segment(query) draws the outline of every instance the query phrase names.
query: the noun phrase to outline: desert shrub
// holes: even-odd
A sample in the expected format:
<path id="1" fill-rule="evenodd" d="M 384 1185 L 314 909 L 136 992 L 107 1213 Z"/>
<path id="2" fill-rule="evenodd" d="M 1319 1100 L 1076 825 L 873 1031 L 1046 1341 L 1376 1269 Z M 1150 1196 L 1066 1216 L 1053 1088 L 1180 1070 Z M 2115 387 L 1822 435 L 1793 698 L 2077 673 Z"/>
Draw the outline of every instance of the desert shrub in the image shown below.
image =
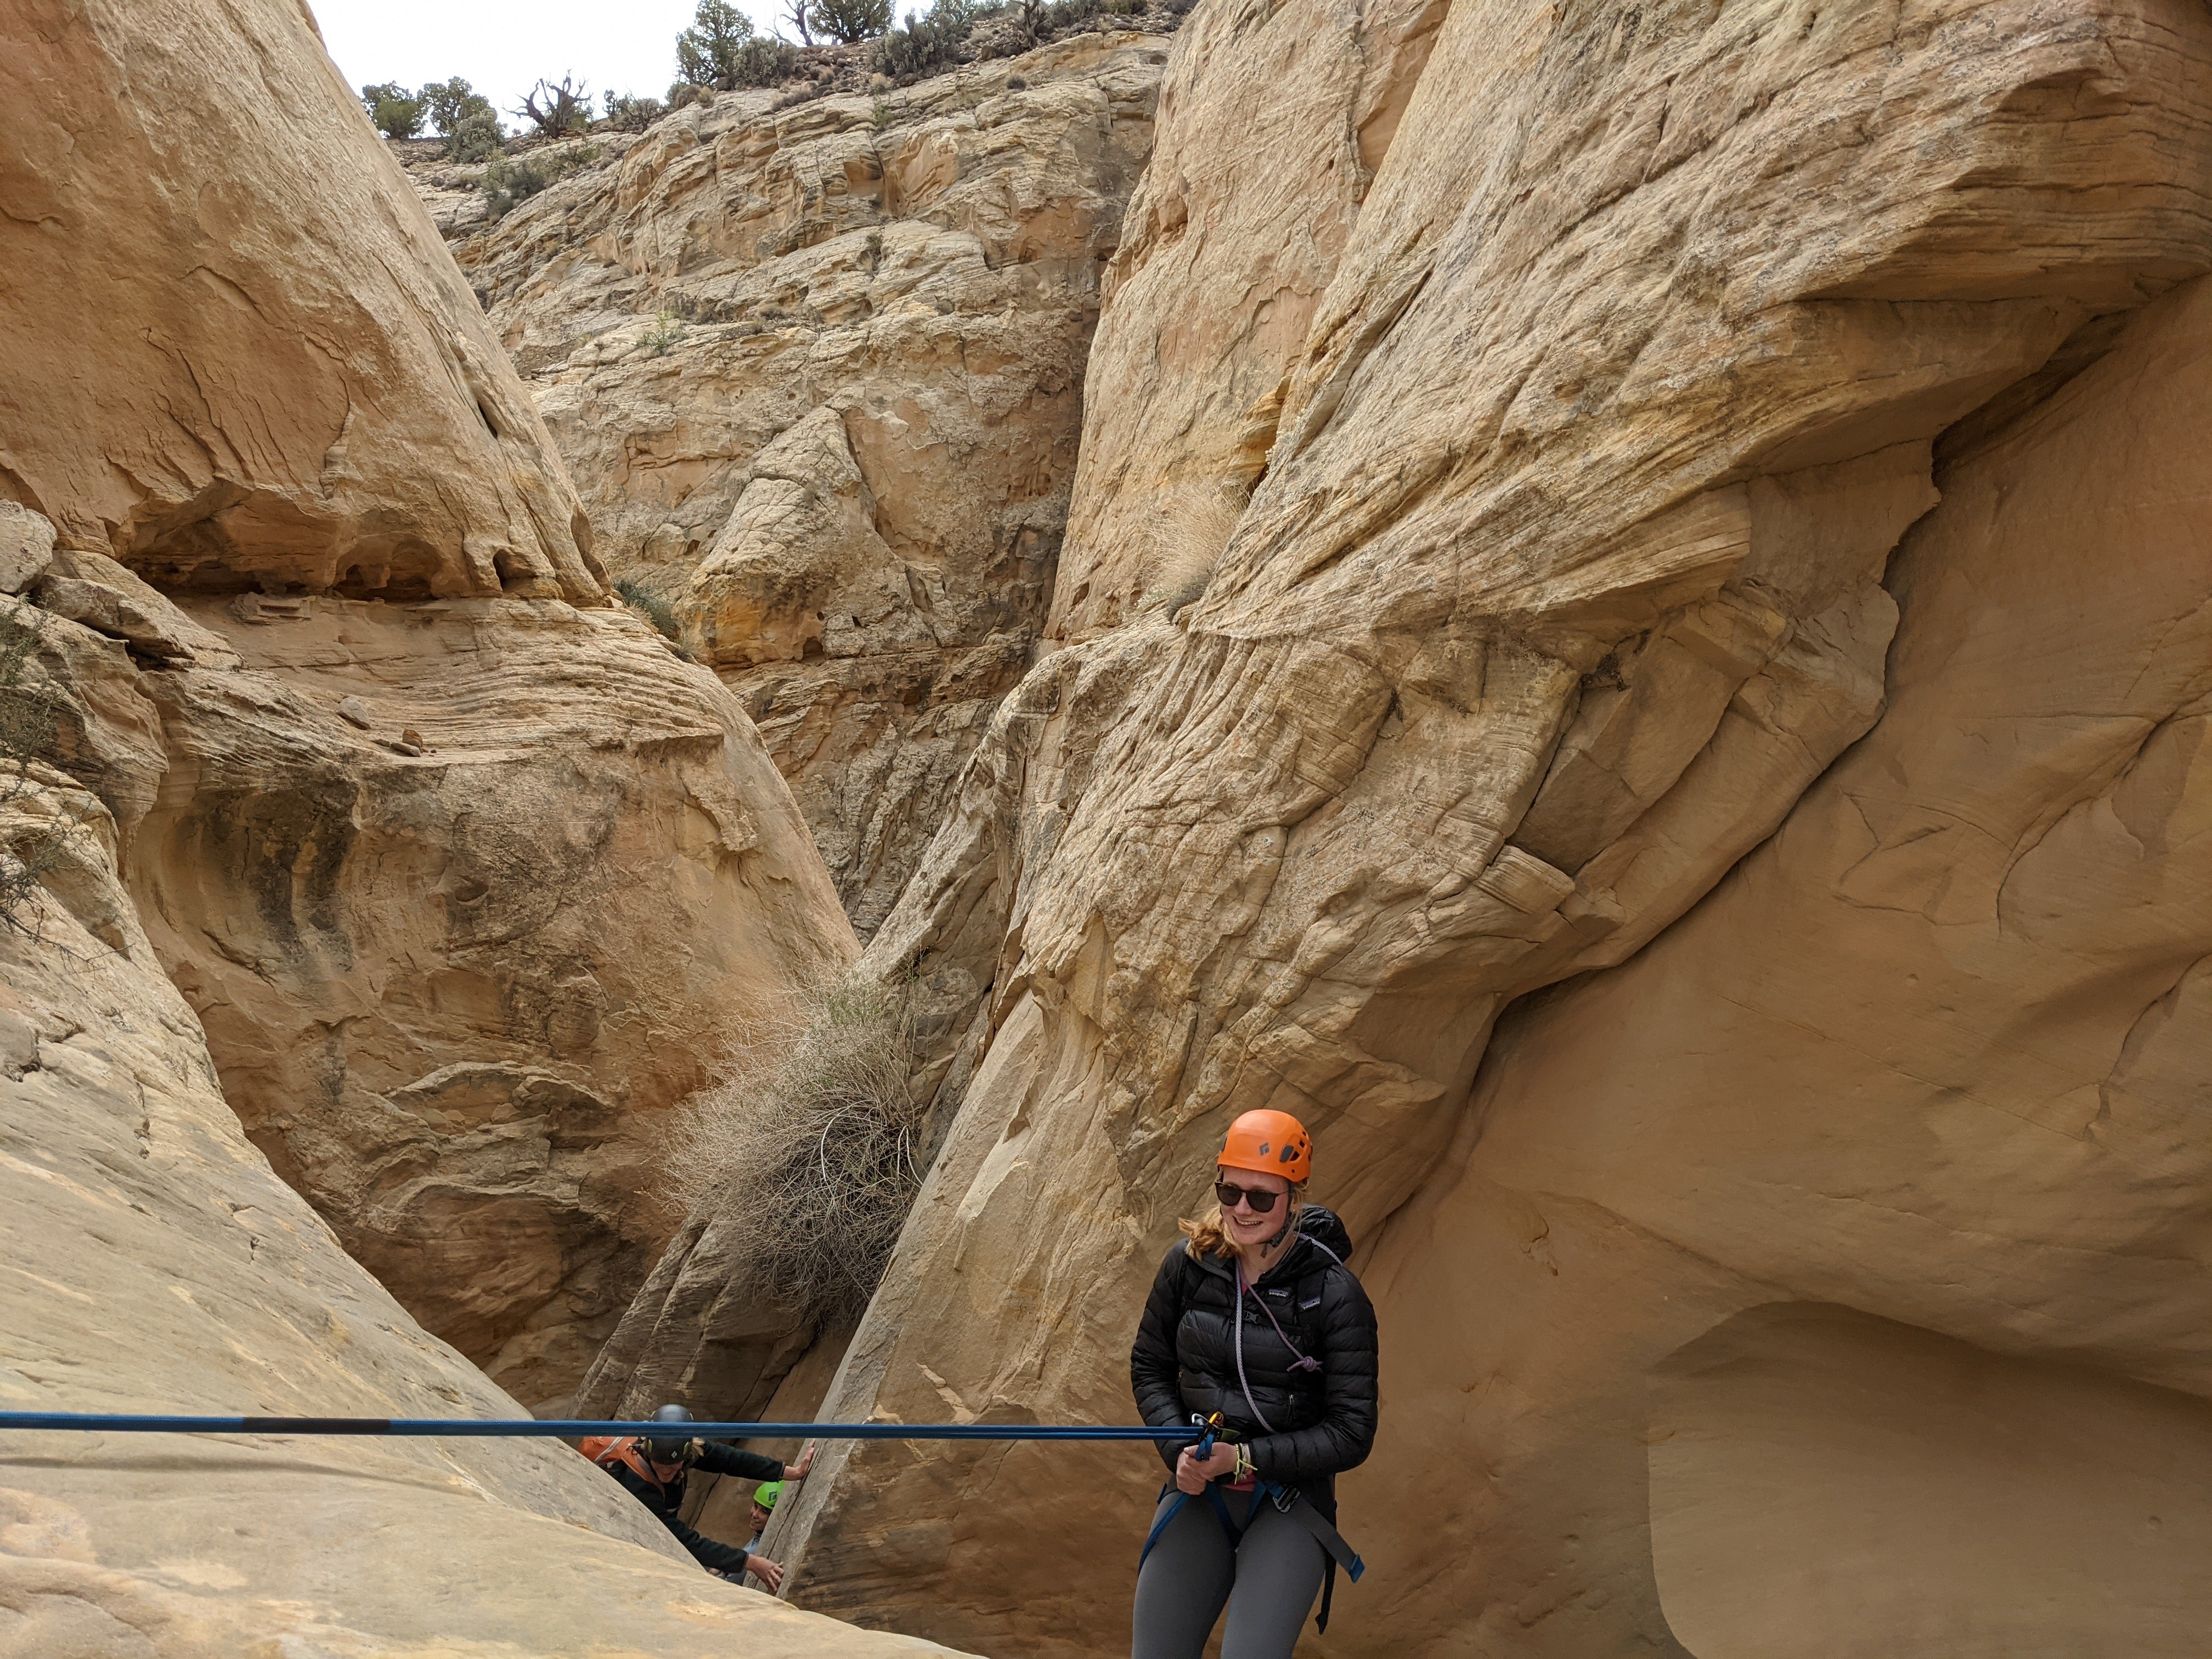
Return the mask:
<path id="1" fill-rule="evenodd" d="M 903 25 L 890 30 L 877 41 L 872 54 L 872 69 L 896 80 L 908 81 L 939 72 L 966 60 L 965 44 L 982 10 L 975 0 L 937 0 L 927 15 L 908 12 Z"/>
<path id="2" fill-rule="evenodd" d="M 617 94 L 610 91 L 604 94 L 605 118 L 618 131 L 634 132 L 642 131 L 666 111 L 662 100 L 654 97 Z"/>
<path id="3" fill-rule="evenodd" d="M 447 137 L 447 154 L 451 160 L 465 162 L 483 161 L 503 154 L 504 135 L 495 114 L 488 108 L 483 112 L 468 115 L 457 123 Z"/>
<path id="4" fill-rule="evenodd" d="M 495 158 L 486 168 L 482 187 L 488 220 L 495 223 L 519 204 L 548 187 L 555 179 L 550 172 L 532 161 L 512 162 Z"/>
<path id="5" fill-rule="evenodd" d="M 758 37 L 746 43 L 737 53 L 732 68 L 732 88 L 762 88 L 779 85 L 799 72 L 800 59 L 799 48 L 786 41 L 770 37 Z"/>
<path id="6" fill-rule="evenodd" d="M 911 985 L 888 986 L 855 975 L 816 988 L 784 1019 L 763 1023 L 728 1061 L 722 1079 L 672 1114 L 665 1168 L 688 1215 L 713 1215 L 741 1259 L 753 1262 L 770 1292 L 825 1322 L 860 1311 L 879 1281 L 921 1179 L 926 1149 L 921 1144 L 926 1105 L 911 1085 L 917 1057 Z"/>
<path id="7" fill-rule="evenodd" d="M 846 45 L 856 44 L 882 36 L 891 25 L 893 0 L 811 0 L 809 15 L 815 30 Z"/>
<path id="8" fill-rule="evenodd" d="M 531 121 L 539 135 L 551 138 L 586 129 L 590 119 L 590 104 L 587 83 L 571 84 L 572 77 L 565 74 L 557 84 L 542 78 L 512 112 Z"/>
<path id="9" fill-rule="evenodd" d="M 671 308 L 665 307 L 657 312 L 654 322 L 641 337 L 640 343 L 647 355 L 656 357 L 666 356 L 685 332 L 684 324 Z"/>
<path id="10" fill-rule="evenodd" d="M 364 85 L 360 91 L 363 105 L 378 131 L 389 139 L 402 140 L 415 137 L 422 129 L 426 112 L 422 100 L 395 82 Z"/>
<path id="11" fill-rule="evenodd" d="M 681 627 L 674 611 L 665 600 L 634 580 L 625 578 L 617 580 L 614 585 L 617 594 L 626 605 L 643 617 L 666 639 L 681 644 Z"/>
<path id="12" fill-rule="evenodd" d="M 54 742 L 63 701 L 49 685 L 33 682 L 29 669 L 40 641 L 39 612 L 27 605 L 10 601 L 0 611 L 0 807 L 12 802 L 30 787 L 30 763 L 46 756 Z M 0 860 L 0 924 L 21 933 L 33 931 L 23 919 L 24 909 L 46 874 L 62 860 L 76 824 L 57 818 L 44 828 L 15 837 Z"/>
<path id="13" fill-rule="evenodd" d="M 416 97 L 425 111 L 431 130 L 439 136 L 451 140 L 463 123 L 479 117 L 496 118 L 490 100 L 474 91 L 467 79 L 457 76 L 441 83 L 429 83 L 420 89 Z"/>
<path id="14" fill-rule="evenodd" d="M 1223 551 L 1234 532 L 1247 499 L 1244 491 L 1231 484 L 1180 498 L 1156 527 L 1153 556 L 1154 586 L 1145 595 L 1145 606 L 1159 608 L 1171 622 L 1206 593 Z"/>

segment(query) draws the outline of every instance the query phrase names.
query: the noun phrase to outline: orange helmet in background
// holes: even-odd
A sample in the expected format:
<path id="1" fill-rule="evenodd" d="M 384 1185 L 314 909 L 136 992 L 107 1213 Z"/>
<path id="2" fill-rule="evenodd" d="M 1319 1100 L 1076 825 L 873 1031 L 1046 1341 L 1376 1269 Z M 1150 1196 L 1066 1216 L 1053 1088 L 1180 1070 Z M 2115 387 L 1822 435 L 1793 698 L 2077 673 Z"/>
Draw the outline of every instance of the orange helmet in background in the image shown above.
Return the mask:
<path id="1" fill-rule="evenodd" d="M 1261 1108 L 1241 1115 L 1230 1127 L 1223 1151 L 1216 1161 L 1219 1166 L 1280 1176 L 1296 1186 L 1309 1179 L 1312 1143 L 1304 1127 L 1296 1118 L 1282 1111 Z"/>

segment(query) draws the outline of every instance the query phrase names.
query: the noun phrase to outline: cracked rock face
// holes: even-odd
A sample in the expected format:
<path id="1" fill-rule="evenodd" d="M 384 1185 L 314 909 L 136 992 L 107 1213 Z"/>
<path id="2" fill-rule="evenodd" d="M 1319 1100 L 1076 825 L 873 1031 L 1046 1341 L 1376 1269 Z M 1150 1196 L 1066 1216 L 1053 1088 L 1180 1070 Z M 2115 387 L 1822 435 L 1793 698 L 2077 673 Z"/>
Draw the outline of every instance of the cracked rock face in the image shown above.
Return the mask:
<path id="1" fill-rule="evenodd" d="M 1776 1651 L 1847 1652 L 1968 1647 L 2005 1623 L 2021 1567 L 1957 1574 L 1875 1629 L 1745 1539 L 1847 1540 L 1901 1504 L 1905 1465 L 1820 1402 L 1826 1369 L 1859 1364 L 1872 1398 L 1929 1397 L 1911 1432 L 1942 1444 L 1947 1405 L 1985 1382 L 2025 1425 L 2096 1413 L 2038 1481 L 2109 1440 L 2130 1470 L 2166 1431 L 2202 1443 L 2201 1237 L 2176 1230 L 2206 1185 L 2176 1128 L 2188 1097 L 2150 1031 L 2186 1048 L 2194 906 L 2212 875 L 2194 840 L 2188 711 L 2212 670 L 2179 617 L 2205 589 L 2188 507 L 2130 513 L 2191 451 L 2198 416 L 2127 401 L 2148 376 L 2199 393 L 2212 114 L 2212 24 L 2195 3 L 2042 0 L 1899 8 L 1530 6 L 1461 0 L 1420 47 L 1421 16 L 1299 9 L 1215 19 L 1177 41 L 1158 155 L 1285 96 L 1329 133 L 1224 162 L 1179 193 L 1158 171 L 1100 330 L 1083 475 L 1054 609 L 1072 639 L 1003 704 L 948 820 L 864 961 L 966 995 L 937 1058 L 961 1103 L 949 1140 L 824 1408 L 832 1416 L 1127 1417 L 1126 1351 L 1144 1287 L 1237 1112 L 1285 1107 L 1316 1131 L 1317 1195 L 1351 1221 L 1384 1318 L 1386 1425 L 1373 1469 L 1346 1480 L 1346 1520 L 1377 1571 L 1339 1598 L 1332 1651 L 1535 1653 Z M 1109 1453 L 858 1448 L 775 1523 L 811 1603 L 992 1649 L 1103 1654 L 1119 1639 L 1085 1610 L 1121 1599 L 1158 1472 Z M 1153 468 L 1147 359 L 1191 338 L 1231 523 L 1202 594 L 1115 629 L 1149 557 L 1108 491 Z M 2161 1654 L 2207 1610 L 2180 1566 L 2192 1542 L 2139 1570 L 2167 1599 L 2141 1612 L 2085 1594 L 2044 1619 L 2040 1652 L 2116 1627 Z M 1372 174 L 1333 254 L 1240 192 L 1338 189 L 1363 130 Z M 1283 266 L 1320 290 L 1291 347 L 1263 340 L 1249 307 Z M 2207 1522 L 2205 1465 L 2179 1458 L 2140 1490 L 2193 1541 Z M 2100 607 L 2079 685 L 2036 650 L 2071 611 Z M 1736 1414 L 1790 1437 L 1790 1468 L 1835 1472 L 1796 1497 Z M 1382 80 L 1282 73 L 1288 39 Z M 2063 572 L 2160 570 L 2106 604 Z M 2093 1166 L 2100 1109 L 2146 1126 Z M 2136 1487 L 2084 1485 L 2085 1515 L 2122 1515 Z M 1853 1221 L 1828 1194 L 1905 1209 L 1897 1227 Z M 1263 431 L 1228 417 L 1273 363 Z M 1633 1243 L 1692 1213 L 1711 1246 Z M 1717 988 L 1677 1018 L 1669 963 Z M 2064 504 L 2094 475 L 2119 491 L 2104 514 Z M 2002 879 L 2041 842 L 2053 886 Z M 2017 1516 L 1995 1475 L 1954 1501 Z M 1857 1061 L 1879 1032 L 1912 1083 Z M 2128 1283 L 2122 1315 L 2090 1305 L 2109 1272 Z M 2054 944 L 2015 957 L 2047 912 Z"/>
<path id="2" fill-rule="evenodd" d="M 1165 40 L 1127 33 L 1081 36 L 871 99 L 835 96 L 776 111 L 768 93 L 731 94 L 665 118 L 636 139 L 605 138 L 600 158 L 456 246 L 582 489 L 609 570 L 672 610 L 685 643 L 742 697 L 801 806 L 857 929 L 872 933 L 912 872 L 994 707 L 1026 670 L 1046 610 L 1074 474 L 1085 362 L 1103 267 L 1120 238 L 1122 208 L 1147 151 Z"/>

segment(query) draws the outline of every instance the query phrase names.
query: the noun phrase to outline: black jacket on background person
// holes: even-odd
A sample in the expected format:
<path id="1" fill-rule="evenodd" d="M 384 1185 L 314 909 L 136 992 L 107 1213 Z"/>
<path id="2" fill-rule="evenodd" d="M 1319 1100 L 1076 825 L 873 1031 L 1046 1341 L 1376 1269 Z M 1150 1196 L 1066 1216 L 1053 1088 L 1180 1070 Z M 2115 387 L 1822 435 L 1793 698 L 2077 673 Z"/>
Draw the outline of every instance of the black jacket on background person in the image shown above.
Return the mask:
<path id="1" fill-rule="evenodd" d="M 749 1559 L 748 1551 L 708 1538 L 679 1519 L 686 1491 L 688 1469 L 694 1468 L 714 1474 L 735 1475 L 751 1481 L 781 1480 L 786 1465 L 775 1459 L 711 1442 L 696 1442 L 684 1465 L 667 1483 L 655 1483 L 620 1461 L 600 1465 L 652 1512 L 701 1564 L 709 1569 L 735 1574 L 743 1571 Z"/>
<path id="2" fill-rule="evenodd" d="M 1218 1412 L 1246 1445 L 1259 1476 L 1300 1490 L 1323 1516 L 1334 1519 L 1334 1475 L 1363 1462 L 1370 1451 L 1377 1424 L 1378 1358 L 1376 1314 L 1355 1276 L 1313 1242 L 1322 1237 L 1340 1258 L 1351 1249 L 1340 1222 L 1328 1211 L 1309 1205 L 1300 1213 L 1298 1237 L 1243 1298 L 1243 1380 L 1273 1431 L 1261 1428 L 1239 1383 L 1232 1344 L 1232 1310 L 1237 1304 L 1236 1257 L 1193 1255 L 1188 1241 L 1178 1241 L 1164 1258 L 1143 1314 L 1130 1361 L 1137 1407 L 1149 1426 L 1169 1428 Z M 1181 1448 L 1163 1443 L 1159 1449 L 1171 1471 Z M 1299 1353 L 1320 1362 L 1318 1369 L 1295 1368 Z"/>

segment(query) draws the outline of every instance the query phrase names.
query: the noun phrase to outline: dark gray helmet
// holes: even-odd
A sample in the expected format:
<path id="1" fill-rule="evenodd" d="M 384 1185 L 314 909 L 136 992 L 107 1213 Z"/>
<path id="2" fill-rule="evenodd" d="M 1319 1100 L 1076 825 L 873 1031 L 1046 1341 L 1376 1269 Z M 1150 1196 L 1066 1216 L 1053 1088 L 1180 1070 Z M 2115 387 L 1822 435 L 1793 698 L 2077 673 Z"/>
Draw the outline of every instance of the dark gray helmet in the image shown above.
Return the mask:
<path id="1" fill-rule="evenodd" d="M 655 1462 L 673 1463 L 683 1459 L 690 1443 L 690 1437 L 679 1439 L 649 1438 L 645 1444 L 647 1454 Z M 693 1413 L 684 1406 L 671 1403 L 657 1408 L 653 1420 L 660 1424 L 689 1424 L 694 1420 Z"/>

